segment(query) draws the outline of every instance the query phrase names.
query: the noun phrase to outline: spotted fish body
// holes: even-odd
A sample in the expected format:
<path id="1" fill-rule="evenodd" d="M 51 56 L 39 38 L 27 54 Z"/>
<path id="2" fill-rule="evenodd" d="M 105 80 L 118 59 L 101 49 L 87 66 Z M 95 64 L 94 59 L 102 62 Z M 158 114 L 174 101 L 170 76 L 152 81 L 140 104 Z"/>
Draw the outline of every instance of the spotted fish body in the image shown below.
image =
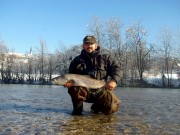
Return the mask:
<path id="1" fill-rule="evenodd" d="M 93 79 L 90 77 L 86 75 L 72 74 L 65 74 L 64 77 L 60 76 L 53 78 L 51 82 L 56 85 L 63 85 L 61 86 L 65 85 L 65 83 L 70 81 L 74 83 L 72 84 L 75 86 L 80 86 L 85 87 L 89 89 L 97 89 L 102 87 L 105 86 L 106 82 L 102 80 L 99 80 Z"/>

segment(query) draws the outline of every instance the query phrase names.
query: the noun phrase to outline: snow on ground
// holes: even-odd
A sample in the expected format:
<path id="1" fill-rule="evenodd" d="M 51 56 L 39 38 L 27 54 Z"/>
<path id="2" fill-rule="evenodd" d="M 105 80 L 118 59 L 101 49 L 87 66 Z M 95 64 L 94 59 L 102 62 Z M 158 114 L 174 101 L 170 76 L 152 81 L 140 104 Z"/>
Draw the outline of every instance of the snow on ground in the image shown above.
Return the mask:
<path id="1" fill-rule="evenodd" d="M 151 75 L 147 75 L 144 77 L 145 81 L 146 81 L 151 84 L 158 85 L 158 86 L 162 86 L 162 76 L 160 75 L 155 75 L 157 76 Z M 173 75 L 169 75 L 169 79 L 170 78 L 172 83 L 174 87 L 176 87 L 180 86 L 180 79 L 178 75 L 179 74 L 171 74 Z M 167 84 L 167 80 L 168 76 L 167 74 L 164 74 L 165 79 L 164 77 L 164 79 L 166 84 Z"/>

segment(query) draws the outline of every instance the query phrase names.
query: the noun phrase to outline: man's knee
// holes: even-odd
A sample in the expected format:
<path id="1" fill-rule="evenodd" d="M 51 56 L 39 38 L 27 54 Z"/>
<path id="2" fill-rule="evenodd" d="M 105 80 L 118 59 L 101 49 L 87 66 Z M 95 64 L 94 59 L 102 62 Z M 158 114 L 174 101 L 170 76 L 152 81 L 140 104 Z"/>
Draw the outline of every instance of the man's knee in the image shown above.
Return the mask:
<path id="1" fill-rule="evenodd" d="M 85 101 L 87 97 L 87 89 L 83 87 L 81 87 L 75 86 L 77 87 L 72 87 L 68 89 L 68 93 L 69 93 L 72 99 L 76 100 Z"/>
<path id="2" fill-rule="evenodd" d="M 120 103 L 120 101 L 114 93 L 108 90 L 106 90 L 101 94 L 103 95 L 100 95 L 98 100 L 97 103 L 99 105 L 99 109 L 102 113 L 107 115 L 110 114 L 111 114 L 118 111 Z"/>

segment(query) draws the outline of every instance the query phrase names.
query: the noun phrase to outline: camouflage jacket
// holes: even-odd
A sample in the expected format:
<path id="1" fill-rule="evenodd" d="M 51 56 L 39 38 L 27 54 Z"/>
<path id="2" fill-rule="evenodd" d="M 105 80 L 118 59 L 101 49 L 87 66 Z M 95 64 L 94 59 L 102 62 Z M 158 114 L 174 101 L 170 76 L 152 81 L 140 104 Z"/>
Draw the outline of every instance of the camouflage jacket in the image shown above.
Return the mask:
<path id="1" fill-rule="evenodd" d="M 69 73 L 85 75 L 89 75 L 91 77 L 99 80 L 103 80 L 107 81 L 108 79 L 112 79 L 117 82 L 120 80 L 120 69 L 119 65 L 114 61 L 116 60 L 112 60 L 111 56 L 106 54 L 102 54 L 100 51 L 100 47 L 98 47 L 98 49 L 91 54 L 86 53 L 86 52 L 84 49 L 82 50 L 80 55 L 74 58 L 70 64 L 69 69 Z"/>

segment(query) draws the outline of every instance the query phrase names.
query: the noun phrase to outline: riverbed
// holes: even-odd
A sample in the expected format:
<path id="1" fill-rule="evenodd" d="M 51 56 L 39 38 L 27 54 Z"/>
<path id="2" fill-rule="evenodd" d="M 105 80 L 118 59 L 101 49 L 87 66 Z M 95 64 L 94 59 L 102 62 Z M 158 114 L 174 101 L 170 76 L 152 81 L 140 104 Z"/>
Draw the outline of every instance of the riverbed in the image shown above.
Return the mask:
<path id="1" fill-rule="evenodd" d="M 49 85 L 24 85 L 14 84 L 8 85 L 4 84 L 0 84 L 0 135 L 27 135 L 31 134 L 44 135 L 82 135 L 120 135 L 147 135 L 151 134 L 156 135 L 176 135 L 180 134 L 180 89 L 166 89 L 144 88 L 126 88 L 120 87 L 113 91 L 121 99 L 121 105 L 119 111 L 111 115 L 93 114 L 90 109 L 91 103 L 84 103 L 84 110 L 82 116 L 72 116 L 71 113 L 73 108 L 70 97 L 67 92 L 67 89 L 61 86 Z"/>

